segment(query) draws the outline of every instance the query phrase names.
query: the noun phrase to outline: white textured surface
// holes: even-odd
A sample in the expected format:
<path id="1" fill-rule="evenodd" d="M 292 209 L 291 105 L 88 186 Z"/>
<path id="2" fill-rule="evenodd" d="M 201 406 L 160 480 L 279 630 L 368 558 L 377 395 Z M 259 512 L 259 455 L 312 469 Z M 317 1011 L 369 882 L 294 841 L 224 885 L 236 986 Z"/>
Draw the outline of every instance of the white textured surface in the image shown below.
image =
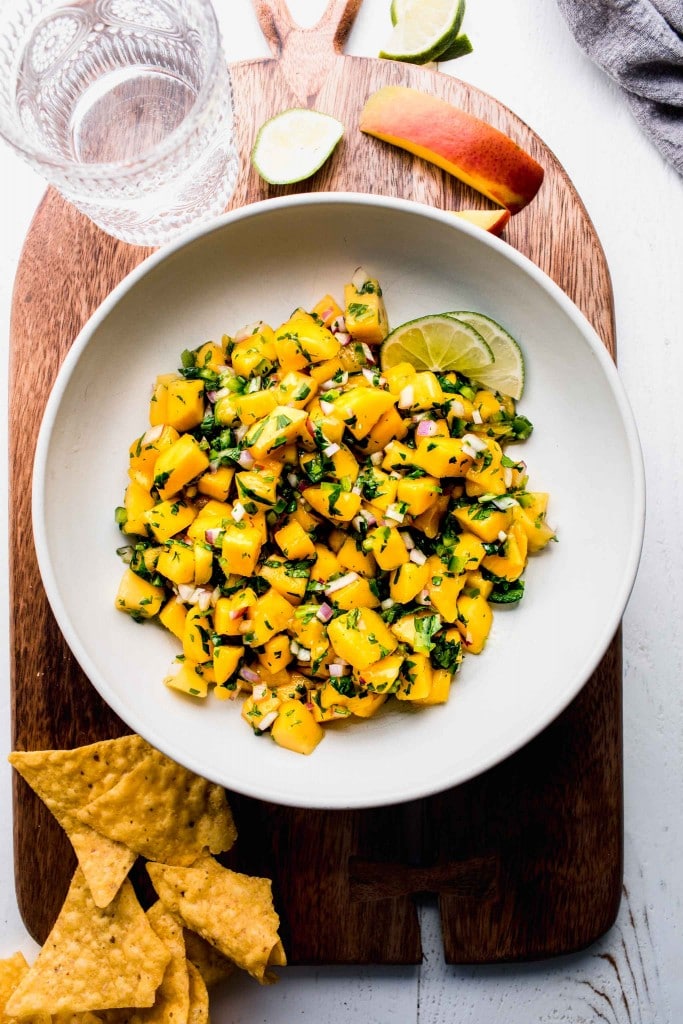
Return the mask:
<path id="1" fill-rule="evenodd" d="M 428 903 L 422 909 L 425 962 L 421 969 L 289 969 L 278 986 L 263 990 L 244 978 L 214 1001 L 214 1024 L 293 1024 L 294 1020 L 319 1024 L 485 1024 L 590 1024 L 603 1020 L 616 1024 L 676 1024 L 683 1019 L 683 984 L 680 967 L 683 872 L 680 853 L 683 843 L 683 672 L 683 555 L 677 533 L 683 477 L 676 459 L 683 442 L 676 387 L 683 378 L 683 350 L 680 327 L 683 287 L 683 183 L 640 133 L 614 87 L 578 51 L 553 3 L 534 0 L 470 0 L 464 27 L 475 44 L 475 53 L 445 68 L 499 98 L 532 126 L 555 152 L 573 180 L 595 224 L 607 254 L 615 292 L 620 370 L 638 421 L 648 474 L 648 518 L 641 570 L 625 618 L 625 682 L 626 892 L 617 925 L 601 942 L 583 954 L 549 964 L 474 969 L 450 968 L 443 965 L 436 915 Z M 7 330 L 12 284 L 22 242 L 44 186 L 4 146 L 0 146 L 0 327 L 3 371 L 7 360 Z M 19 948 L 33 951 L 17 912 L 13 889 L 9 769 L 0 771 L 0 958 Z M 267 53 L 248 0 L 217 0 L 230 60 Z M 353 54 L 374 57 L 389 32 L 388 0 L 365 0 L 346 48 Z M 3 750 L 9 750 L 7 642 L 2 644 L 0 712 Z M 325 0 L 290 0 L 291 9 L 302 24 L 315 22 Z M 587 495 L 587 508 L 609 540 L 610 516 L 619 516 L 619 509 L 592 509 Z M 0 503 L 1 577 L 6 581 L 6 500 Z M 6 480 L 6 391 L 3 386 L 0 414 L 4 435 L 0 450 L 2 480 Z M 7 641 L 7 585 L 0 588 L 2 636 Z"/>

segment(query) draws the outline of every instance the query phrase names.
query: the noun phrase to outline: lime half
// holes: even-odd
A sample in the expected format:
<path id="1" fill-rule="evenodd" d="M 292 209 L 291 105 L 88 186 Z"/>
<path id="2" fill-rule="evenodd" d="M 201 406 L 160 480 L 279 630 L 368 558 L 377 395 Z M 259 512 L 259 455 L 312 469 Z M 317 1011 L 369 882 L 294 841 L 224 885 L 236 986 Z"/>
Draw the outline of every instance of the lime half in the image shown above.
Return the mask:
<path id="1" fill-rule="evenodd" d="M 465 0 L 395 0 L 391 8 L 391 17 L 395 22 L 392 34 L 386 46 L 379 54 L 382 58 L 420 64 L 436 60 L 443 51 L 451 47 L 458 35 L 465 9 Z"/>
<path id="2" fill-rule="evenodd" d="M 383 342 L 381 353 L 381 364 L 384 371 L 402 362 L 409 362 L 419 371 L 429 370 L 441 372 L 457 371 L 469 377 L 476 377 L 493 363 L 493 355 L 489 346 L 475 328 L 464 322 L 459 321 L 449 314 L 422 316 L 394 329 Z"/>
<path id="3" fill-rule="evenodd" d="M 469 311 L 456 311 L 447 315 L 470 325 L 483 338 L 490 348 L 494 357 L 494 362 L 472 373 L 471 376 L 484 386 L 516 400 L 520 399 L 524 390 L 525 372 L 523 355 L 518 344 L 500 324 L 480 313 Z"/>
<path id="4" fill-rule="evenodd" d="M 322 166 L 332 153 L 344 133 L 344 125 L 331 115 L 305 108 L 291 108 L 280 113 L 263 124 L 259 131 L 251 155 L 252 163 L 260 175 L 270 184 L 280 185 L 298 182 L 310 177 Z"/>

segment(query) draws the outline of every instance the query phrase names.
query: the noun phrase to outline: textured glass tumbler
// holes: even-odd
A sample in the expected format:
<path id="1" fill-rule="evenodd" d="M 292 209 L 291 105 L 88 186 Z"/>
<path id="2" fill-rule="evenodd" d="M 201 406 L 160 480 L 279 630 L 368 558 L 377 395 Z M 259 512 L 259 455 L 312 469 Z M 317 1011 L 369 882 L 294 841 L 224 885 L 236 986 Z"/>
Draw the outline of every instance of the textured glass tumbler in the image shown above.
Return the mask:
<path id="1" fill-rule="evenodd" d="M 0 134 L 69 201 L 111 235 L 139 245 L 160 245 L 196 223 L 223 213 L 234 188 L 239 161 L 234 146 L 231 84 L 211 0 L 14 0 L 2 0 L 0 7 Z"/>

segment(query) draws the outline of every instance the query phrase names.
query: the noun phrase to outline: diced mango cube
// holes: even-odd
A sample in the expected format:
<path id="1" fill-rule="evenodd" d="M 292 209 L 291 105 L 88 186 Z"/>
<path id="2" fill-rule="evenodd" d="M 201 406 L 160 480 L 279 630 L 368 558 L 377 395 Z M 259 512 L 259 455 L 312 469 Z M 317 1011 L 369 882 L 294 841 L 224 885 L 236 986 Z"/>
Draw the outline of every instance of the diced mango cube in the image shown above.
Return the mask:
<path id="1" fill-rule="evenodd" d="M 222 540 L 222 555 L 226 573 L 230 573 L 240 576 L 251 576 L 255 571 L 263 540 L 261 530 L 241 522 L 226 525 Z"/>
<path id="2" fill-rule="evenodd" d="M 199 664 L 212 661 L 213 656 L 213 645 L 210 634 L 210 624 L 208 615 L 196 606 L 192 606 L 187 612 L 183 637 L 183 652 L 186 658 Z"/>
<path id="3" fill-rule="evenodd" d="M 160 543 L 164 543 L 190 526 L 197 514 L 196 509 L 191 504 L 180 501 L 170 501 L 166 500 L 156 504 L 153 508 L 144 513 L 145 519 L 155 537 Z"/>
<path id="4" fill-rule="evenodd" d="M 292 700 L 283 702 L 278 709 L 278 715 L 271 729 L 271 735 L 277 744 L 292 751 L 304 754 L 310 754 L 324 737 L 324 729 L 316 722 L 312 713 L 299 701 Z"/>
<path id="5" fill-rule="evenodd" d="M 235 472 L 234 468 L 226 466 L 222 466 L 213 471 L 210 470 L 202 475 L 197 482 L 197 488 L 200 493 L 223 502 L 225 502 L 229 494 L 230 488 Z"/>
<path id="6" fill-rule="evenodd" d="M 164 588 L 156 586 L 145 580 L 130 570 L 126 569 L 120 582 L 115 601 L 116 607 L 136 618 L 149 619 L 157 615 L 160 610 L 165 597 Z"/>
<path id="7" fill-rule="evenodd" d="M 274 538 L 284 555 L 286 559 L 295 560 L 310 558 L 315 554 L 315 543 L 297 520 L 291 518 L 288 523 L 275 533 Z"/>
<path id="8" fill-rule="evenodd" d="M 190 430 L 199 425 L 204 417 L 205 396 L 205 388 L 203 380 L 181 379 L 170 381 L 167 387 L 167 398 L 166 423 L 181 432 Z"/>

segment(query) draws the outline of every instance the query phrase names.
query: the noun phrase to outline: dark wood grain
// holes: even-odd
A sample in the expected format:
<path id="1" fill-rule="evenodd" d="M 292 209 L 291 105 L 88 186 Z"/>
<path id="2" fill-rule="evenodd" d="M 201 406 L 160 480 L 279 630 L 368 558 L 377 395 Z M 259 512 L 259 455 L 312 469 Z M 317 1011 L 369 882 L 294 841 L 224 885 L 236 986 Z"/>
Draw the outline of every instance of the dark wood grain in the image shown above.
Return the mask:
<path id="1" fill-rule="evenodd" d="M 618 634 L 597 672 L 568 709 L 532 743 L 499 766 L 467 784 L 424 801 L 358 813 L 292 810 L 233 796 L 239 826 L 238 865 L 273 877 L 291 963 L 418 963 L 422 956 L 413 893 L 438 892 L 447 960 L 453 963 L 476 963 L 544 957 L 579 949 L 601 935 L 613 922 L 620 899 L 622 868 L 621 645 Z M 604 255 L 586 211 L 561 166 L 540 139 L 501 103 L 460 81 L 423 68 L 344 55 L 339 51 L 361 0 L 334 0 L 316 29 L 300 30 L 291 24 L 283 0 L 253 0 L 275 57 L 233 65 L 238 146 L 243 157 L 232 207 L 295 190 L 266 186 L 247 161 L 259 124 L 291 105 L 314 106 L 337 116 L 346 124 L 346 135 L 330 161 L 302 188 L 370 192 L 402 196 L 445 209 L 488 206 L 482 197 L 434 167 L 358 132 L 359 111 L 371 91 L 389 83 L 416 86 L 450 101 L 506 130 L 543 165 L 547 176 L 536 200 L 511 221 L 505 237 L 552 277 L 588 316 L 613 356 L 615 347 L 611 285 Z M 16 277 L 11 326 L 10 443 L 13 745 L 18 748 L 69 747 L 126 730 L 101 700 L 73 659 L 54 621 L 42 588 L 31 538 L 30 481 L 37 432 L 49 389 L 78 331 L 107 293 L 148 254 L 106 236 L 49 189 L 31 225 Z M 47 811 L 17 777 L 14 796 L 16 889 L 20 909 L 31 935 L 43 941 L 60 907 L 74 863 L 70 845 Z"/>

